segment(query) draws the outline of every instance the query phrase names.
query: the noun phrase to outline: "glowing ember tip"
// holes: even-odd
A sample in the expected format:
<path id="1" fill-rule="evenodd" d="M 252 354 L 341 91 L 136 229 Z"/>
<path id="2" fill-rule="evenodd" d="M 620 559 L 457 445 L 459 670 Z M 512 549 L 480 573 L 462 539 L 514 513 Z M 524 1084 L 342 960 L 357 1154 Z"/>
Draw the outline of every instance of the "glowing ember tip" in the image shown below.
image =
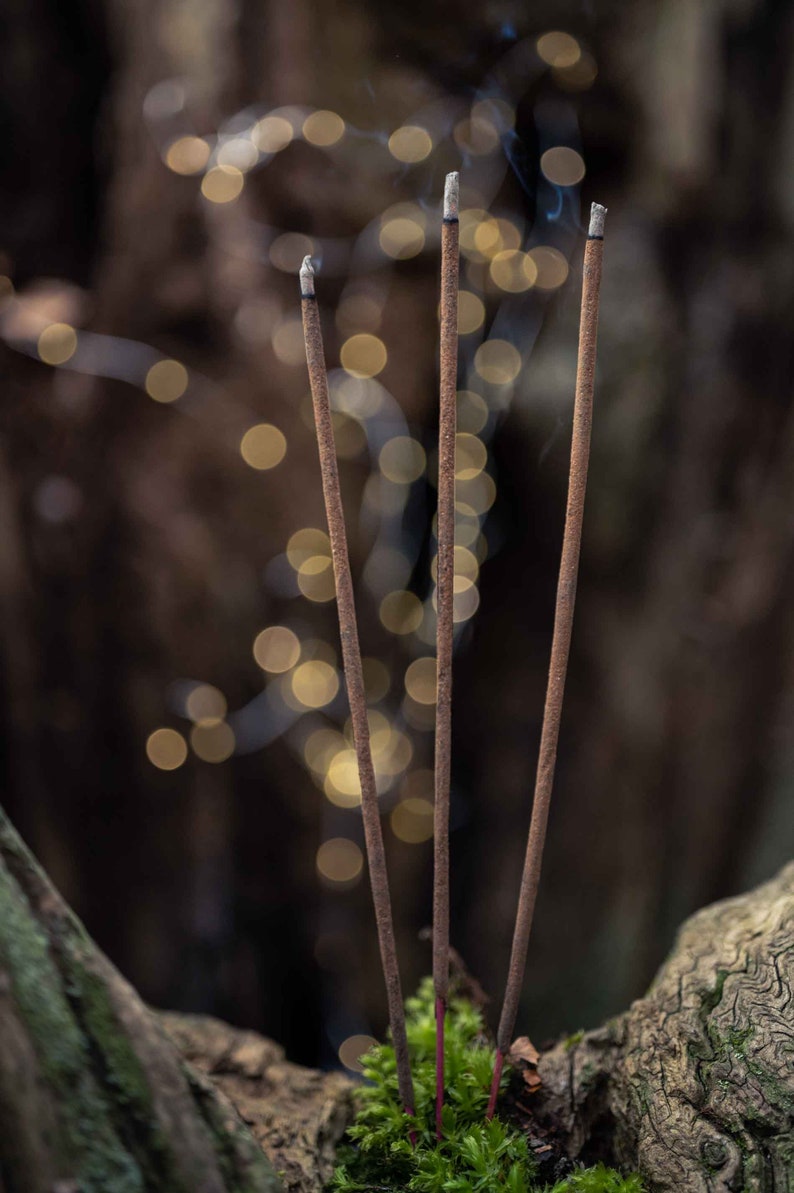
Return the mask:
<path id="1" fill-rule="evenodd" d="M 457 219 L 459 215 L 459 179 L 460 177 L 458 172 L 451 172 L 446 177 L 444 196 L 444 208 L 443 213 L 444 219 Z"/>
<path id="2" fill-rule="evenodd" d="M 304 259 L 299 272 L 300 276 L 301 291 L 304 296 L 313 296 L 315 292 L 314 285 L 314 271 L 311 260 L 311 257 L 307 255 Z"/>
<path id="3" fill-rule="evenodd" d="M 588 234 L 591 237 L 604 237 L 605 217 L 607 212 L 607 208 L 596 203 L 591 204 L 591 213 Z"/>

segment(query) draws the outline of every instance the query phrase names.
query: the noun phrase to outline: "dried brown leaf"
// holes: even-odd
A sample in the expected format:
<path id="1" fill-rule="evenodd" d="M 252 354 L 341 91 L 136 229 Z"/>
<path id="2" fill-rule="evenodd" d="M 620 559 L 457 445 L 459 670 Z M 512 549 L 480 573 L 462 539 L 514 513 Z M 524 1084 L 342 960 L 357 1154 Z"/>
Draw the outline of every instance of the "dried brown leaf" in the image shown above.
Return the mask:
<path id="1" fill-rule="evenodd" d="M 536 1068 L 539 1058 L 539 1053 L 527 1036 L 516 1038 L 511 1047 L 509 1057 L 510 1062 L 515 1066 L 521 1061 Z"/>

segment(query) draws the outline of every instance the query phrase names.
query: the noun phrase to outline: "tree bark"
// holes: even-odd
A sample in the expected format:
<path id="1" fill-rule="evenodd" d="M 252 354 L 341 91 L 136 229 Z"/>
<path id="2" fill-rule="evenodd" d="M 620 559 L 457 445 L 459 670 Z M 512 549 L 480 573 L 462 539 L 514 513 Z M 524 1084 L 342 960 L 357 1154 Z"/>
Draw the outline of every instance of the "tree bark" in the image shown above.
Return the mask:
<path id="1" fill-rule="evenodd" d="M 286 1193 L 317 1193 L 324 1189 L 333 1172 L 336 1147 L 353 1116 L 355 1083 L 341 1072 L 322 1072 L 286 1062 L 283 1048 L 255 1032 L 239 1030 L 208 1016 L 162 1013 L 159 1019 L 184 1058 L 228 1097 L 280 1175 Z"/>
<path id="2" fill-rule="evenodd" d="M 282 1188 L 273 1168 L 226 1098 L 183 1060 L 138 996 L 96 947 L 0 811 L 0 1190 L 6 1193 L 276 1193 Z"/>
<path id="3" fill-rule="evenodd" d="M 286 1063 L 281 1047 L 259 1036 L 198 1015 L 153 1014 L 95 946 L 0 811 L 0 1192 L 5 1193 L 278 1193 L 320 1193 L 331 1174 L 335 1147 L 352 1115 L 354 1083 L 339 1073 L 323 1074 Z M 528 1130 L 552 1139 L 570 1160 L 603 1160 L 641 1173 L 651 1193 L 777 1192 L 790 1191 L 794 1174 L 794 1083 L 790 1007 L 794 967 L 794 863 L 756 891 L 708 907 L 688 920 L 646 996 L 602 1027 L 558 1044 L 541 1055 L 538 1066 L 542 1085 L 530 1095 L 520 1070 L 515 1075 L 513 1104 L 529 1105 Z"/>
<path id="4" fill-rule="evenodd" d="M 746 895 L 726 900 L 696 913 L 681 927 L 675 946 L 644 998 L 596 1031 L 557 1046 L 540 1057 L 539 1071 L 543 1084 L 532 1107 L 538 1120 L 553 1125 L 567 1155 L 584 1161 L 605 1158 L 624 1168 L 639 1170 L 652 1193 L 714 1193 L 736 1189 L 746 1193 L 781 1193 L 794 1187 L 794 1079 L 791 1004 L 794 975 L 794 864 L 790 864 L 774 879 Z"/>

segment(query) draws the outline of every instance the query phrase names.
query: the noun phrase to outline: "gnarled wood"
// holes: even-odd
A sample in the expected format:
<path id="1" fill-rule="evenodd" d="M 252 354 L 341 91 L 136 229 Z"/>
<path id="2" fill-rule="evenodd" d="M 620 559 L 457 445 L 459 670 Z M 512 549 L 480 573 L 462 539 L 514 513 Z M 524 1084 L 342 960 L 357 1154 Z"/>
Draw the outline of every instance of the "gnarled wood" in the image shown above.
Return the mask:
<path id="1" fill-rule="evenodd" d="M 0 1189 L 38 1193 L 73 1190 L 83 1193 L 279 1193 L 281 1186 L 274 1170 L 222 1092 L 189 1067 L 131 987 L 98 950 L 0 811 Z"/>
<path id="2" fill-rule="evenodd" d="M 323 1073 L 286 1062 L 282 1047 L 254 1032 L 237 1029 L 210 1017 L 164 1013 L 159 1017 L 168 1034 L 192 1067 L 201 1071 L 228 1097 L 281 1176 L 286 1193 L 320 1193 L 332 1174 L 336 1147 L 353 1116 L 354 1081 L 340 1072 Z"/>
<path id="3" fill-rule="evenodd" d="M 638 1168 L 653 1193 L 715 1193 L 732 1190 L 744 1193 L 786 1193 L 794 1187 L 794 1015 L 791 1010 L 794 975 L 794 863 L 772 880 L 747 895 L 722 901 L 695 914 L 681 928 L 674 948 L 645 997 L 603 1028 L 545 1053 L 538 1066 L 544 1086 L 533 1105 L 541 1120 L 556 1123 L 564 1148 L 574 1157 L 605 1156 L 627 1169 Z"/>
<path id="4" fill-rule="evenodd" d="M 93 943 L 0 813 L 0 1189 L 38 1193 L 68 1190 L 98 1193 L 320 1193 L 332 1170 L 334 1148 L 351 1117 L 353 1082 L 339 1074 L 322 1074 L 287 1063 L 278 1044 L 201 1016 L 153 1015 Z M 607 1025 L 541 1054 L 538 1064 L 543 1086 L 531 1096 L 535 1129 L 551 1133 L 571 1159 L 606 1159 L 625 1169 L 639 1169 L 652 1193 L 788 1193 L 794 1186 L 794 1029 L 790 998 L 794 971 L 794 864 L 752 893 L 705 908 L 684 924 L 672 953 L 645 997 Z"/>

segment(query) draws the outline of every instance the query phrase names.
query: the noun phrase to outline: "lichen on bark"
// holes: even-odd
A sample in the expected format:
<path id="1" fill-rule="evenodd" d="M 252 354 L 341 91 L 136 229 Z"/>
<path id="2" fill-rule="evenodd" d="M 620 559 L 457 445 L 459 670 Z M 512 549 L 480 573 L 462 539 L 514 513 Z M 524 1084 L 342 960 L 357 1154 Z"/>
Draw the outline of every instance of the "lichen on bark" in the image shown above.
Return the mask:
<path id="1" fill-rule="evenodd" d="M 340 1074 L 323 1074 L 288 1064 L 279 1045 L 210 1019 L 151 1012 L 91 941 L 0 811 L 0 1187 L 34 1193 L 110 1193 L 320 1193 L 331 1172 L 336 1144 L 352 1115 L 352 1082 Z M 639 1169 L 649 1193 L 789 1193 L 794 1189 L 794 1024 L 791 1013 L 794 968 L 794 863 L 756 891 L 706 908 L 687 921 L 646 996 L 596 1031 L 575 1034 L 539 1056 L 540 1089 L 531 1096 L 533 1122 L 573 1160 L 604 1160 L 628 1171 Z"/>
<path id="2" fill-rule="evenodd" d="M 71 1188 L 87 1193 L 279 1193 L 281 1186 L 270 1164 L 222 1093 L 200 1083 L 137 994 L 98 950 L 0 811 L 0 1172 L 0 1186 L 35 1193 Z"/>
<path id="3" fill-rule="evenodd" d="M 791 1005 L 794 974 L 794 864 L 790 864 L 773 880 L 746 895 L 729 899 L 696 913 L 680 929 L 674 948 L 646 994 L 625 1013 L 577 1041 L 559 1045 L 542 1056 L 539 1069 L 544 1085 L 534 1106 L 539 1117 L 555 1124 L 568 1153 L 585 1159 L 600 1155 L 626 1168 L 637 1168 L 654 1193 L 717 1193 L 730 1190 L 746 1193 L 786 1193 L 794 1187 L 794 1023 Z"/>

